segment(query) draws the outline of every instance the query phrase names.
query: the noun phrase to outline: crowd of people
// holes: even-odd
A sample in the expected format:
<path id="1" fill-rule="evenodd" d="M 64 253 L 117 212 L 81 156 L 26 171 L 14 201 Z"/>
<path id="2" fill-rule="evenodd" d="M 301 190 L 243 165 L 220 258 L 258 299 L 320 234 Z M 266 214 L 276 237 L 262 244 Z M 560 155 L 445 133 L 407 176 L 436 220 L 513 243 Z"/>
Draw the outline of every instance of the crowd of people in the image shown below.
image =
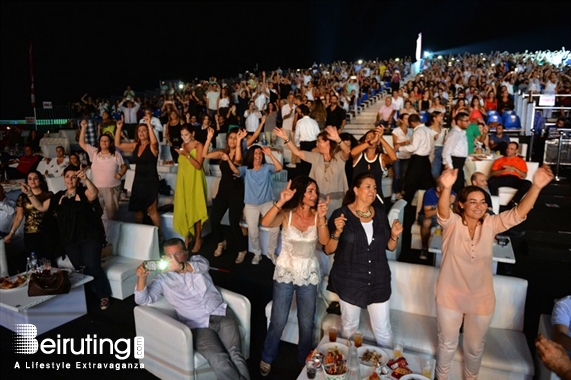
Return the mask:
<path id="1" fill-rule="evenodd" d="M 524 221 L 543 187 L 554 177 L 547 165 L 539 168 L 534 178 L 527 178 L 526 161 L 517 156 L 518 144 L 507 140 L 502 123 L 487 124 L 488 113 L 512 110 L 515 91 L 559 92 L 569 88 L 569 68 L 539 63 L 520 55 L 492 54 L 426 59 L 419 74 L 411 75 L 411 59 L 316 65 L 306 70 L 250 74 L 230 83 L 215 78 L 187 84 L 179 91 L 171 83 L 161 89 L 160 95 L 142 99 L 128 86 L 121 100 L 112 105 L 105 99 L 94 100 L 85 95 L 77 105 L 79 121 L 78 140 L 91 165 L 93 182 L 87 177 L 84 167 L 60 148 L 43 173 L 34 168 L 41 162 L 30 141 L 10 174 L 25 179 L 5 241 L 9 244 L 20 223 L 24 220 L 26 251 L 42 252 L 47 246 L 42 218 L 56 218 L 62 253 L 95 277 L 94 288 L 104 310 L 109 306 L 110 287 L 99 261 L 102 239 L 92 204 L 95 200 L 105 209 L 107 219 L 117 219 L 123 178 L 129 164 L 137 164 L 128 209 L 141 224 L 146 215 L 162 234 L 158 205 L 159 189 L 158 163 L 165 153 L 178 165 L 172 226 L 183 239 L 166 241 L 163 248 L 171 263 L 167 272 L 146 285 L 147 270 L 142 266 L 137 269 L 138 281 L 135 297 L 137 303 L 151 303 L 163 294 L 177 309 L 179 317 L 195 331 L 215 327 L 224 344 L 226 357 L 211 347 L 212 335 L 197 334 L 197 351 L 203 353 L 222 378 L 249 378 L 235 341 L 236 326 L 208 275 L 208 262 L 202 255 L 202 225 L 210 219 L 216 246 L 213 256 L 223 255 L 228 237 L 238 245 L 236 264 L 242 264 L 249 249 L 243 240 L 240 222 L 246 220 L 254 266 L 260 262 L 264 251 L 275 266 L 272 315 L 260 364 L 261 375 L 267 376 L 279 351 L 279 342 L 294 292 L 297 298 L 300 331 L 299 362 L 303 361 L 312 348 L 313 317 L 320 274 L 315 247 L 321 245 L 325 254 L 335 254 L 328 289 L 340 295 L 343 335 L 350 338 L 357 329 L 362 308 L 368 309 L 377 344 L 390 348 L 394 342 L 389 318 L 390 272 L 385 250 L 393 250 L 404 229 L 398 220 L 389 226 L 387 215 L 393 201 L 403 198 L 410 204 L 418 189 L 428 190 L 422 214 L 423 248 L 420 258 L 426 258 L 427 234 L 436 223 L 443 227 L 443 251 L 442 266 L 435 291 L 438 328 L 437 378 L 447 379 L 451 361 L 457 346 L 460 326 L 464 322 L 464 351 L 471 354 L 464 361 L 465 378 L 476 378 L 495 305 L 491 267 L 494 236 Z M 359 140 L 344 130 L 348 112 L 355 112 L 361 94 L 376 94 L 384 88 L 392 92 L 384 98 L 374 125 Z M 480 173 L 468 173 L 467 180 L 483 185 L 467 186 L 463 171 L 476 149 L 489 149 L 505 155 L 495 161 L 490 178 L 479 178 Z M 290 150 L 298 173 L 275 200 L 272 175 L 285 169 L 274 151 Z M 495 216 L 488 212 L 489 194 L 496 195 L 499 187 L 507 185 L 519 189 L 507 210 Z M 210 214 L 207 208 L 206 160 L 219 160 L 222 177 Z M 66 189 L 55 194 L 47 191 L 44 175 L 63 175 Z M 182 294 L 186 278 L 199 278 L 206 290 L 199 294 Z M 229 210 L 231 236 L 224 238 L 220 224 L 225 211 Z M 392 176 L 392 197 L 382 194 L 382 180 Z M 260 221 L 270 234 L 268 246 L 260 246 Z M 225 147 L 215 147 L 217 135 L 225 136 Z M 474 269 L 474 254 L 481 257 Z M 283 242 L 278 248 L 280 228 Z"/>

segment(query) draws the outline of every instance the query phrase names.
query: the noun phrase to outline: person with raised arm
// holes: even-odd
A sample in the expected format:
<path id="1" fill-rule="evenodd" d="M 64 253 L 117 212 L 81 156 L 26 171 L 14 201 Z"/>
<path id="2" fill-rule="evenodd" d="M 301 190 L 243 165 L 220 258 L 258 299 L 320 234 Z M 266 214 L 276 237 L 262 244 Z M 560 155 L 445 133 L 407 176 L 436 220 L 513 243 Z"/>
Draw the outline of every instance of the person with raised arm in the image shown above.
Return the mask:
<path id="1" fill-rule="evenodd" d="M 310 177 L 302 175 L 289 181 L 287 187 L 280 193 L 280 198 L 264 216 L 261 223 L 264 227 L 282 227 L 282 249 L 277 259 L 273 277 L 273 303 L 270 322 L 264 344 L 260 366 L 261 376 L 267 376 L 271 369 L 271 364 L 278 356 L 281 337 L 287 322 L 292 299 L 295 292 L 298 311 L 297 315 L 299 328 L 298 362 L 303 365 L 307 356 L 314 347 L 314 316 L 316 309 L 317 293 L 321 278 L 319 261 L 316 255 L 316 243 L 326 245 L 330 239 L 326 218 L 329 200 L 320 201 L 317 183 Z"/>
<path id="2" fill-rule="evenodd" d="M 437 207 L 438 222 L 443 228 L 442 261 L 435 288 L 438 331 L 438 343 L 436 377 L 440 380 L 449 379 L 450 366 L 458 344 L 460 327 L 464 325 L 463 342 L 464 361 L 463 379 L 477 379 L 485 344 L 485 336 L 489 329 L 495 308 L 492 267 L 494 239 L 496 235 L 524 221 L 537 199 L 542 189 L 550 183 L 554 176 L 549 166 L 544 165 L 537 170 L 533 180 L 533 184 L 525 196 L 516 207 L 496 215 L 488 215 L 484 190 L 476 186 L 465 186 L 458 194 L 452 209 L 450 200 L 452 188 L 458 176 L 457 169 L 445 169 L 439 178 L 442 188 Z"/>
<path id="3" fill-rule="evenodd" d="M 129 200 L 128 210 L 135 213 L 135 223 L 143 223 L 144 213 L 148 214 L 154 225 L 159 228 L 159 239 L 163 239 L 160 224 L 160 216 L 157 209 L 159 189 L 159 178 L 157 169 L 158 143 L 149 118 L 147 118 L 145 123 L 138 124 L 136 131 L 136 137 L 134 142 L 121 142 L 121 130 L 124 122 L 120 119 L 117 123 L 117 130 L 115 136 L 115 146 L 122 151 L 133 153 L 130 162 L 136 165 L 135 172 L 131 194 Z"/>

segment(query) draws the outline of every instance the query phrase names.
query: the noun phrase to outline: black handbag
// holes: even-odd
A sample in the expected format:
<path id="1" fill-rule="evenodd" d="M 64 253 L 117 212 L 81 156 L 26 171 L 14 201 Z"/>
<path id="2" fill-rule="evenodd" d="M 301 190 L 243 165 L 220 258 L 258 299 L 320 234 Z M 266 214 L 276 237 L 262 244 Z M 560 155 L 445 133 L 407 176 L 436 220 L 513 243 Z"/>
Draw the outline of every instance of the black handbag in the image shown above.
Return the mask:
<path id="1" fill-rule="evenodd" d="M 33 273 L 30 278 L 28 286 L 28 297 L 37 296 L 53 295 L 62 294 L 66 294 L 70 292 L 71 287 L 71 283 L 69 279 L 68 271 L 62 270 L 49 274 L 39 273 Z"/>

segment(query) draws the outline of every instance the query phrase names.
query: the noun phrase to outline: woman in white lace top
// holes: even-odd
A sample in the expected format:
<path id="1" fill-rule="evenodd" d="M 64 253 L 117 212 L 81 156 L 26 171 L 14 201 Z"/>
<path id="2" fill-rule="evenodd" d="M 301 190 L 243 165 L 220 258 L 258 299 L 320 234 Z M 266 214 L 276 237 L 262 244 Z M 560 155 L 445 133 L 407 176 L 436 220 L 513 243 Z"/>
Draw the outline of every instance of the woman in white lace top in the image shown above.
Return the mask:
<path id="1" fill-rule="evenodd" d="M 330 238 L 326 217 L 329 198 L 325 201 L 319 201 L 319 192 L 316 181 L 307 176 L 298 176 L 288 183 L 287 187 L 281 193 L 280 198 L 264 216 L 261 222 L 263 226 L 272 227 L 282 226 L 282 249 L 277 259 L 274 274 L 272 315 L 265 341 L 259 370 L 263 376 L 269 374 L 272 363 L 278 355 L 281 336 L 287 321 L 293 295 L 295 291 L 298 311 L 299 339 L 298 352 L 298 362 L 304 365 L 306 357 L 313 348 L 313 338 L 314 316 L 316 308 L 317 288 L 320 281 L 320 268 L 316 253 L 316 243 L 327 244 Z"/>

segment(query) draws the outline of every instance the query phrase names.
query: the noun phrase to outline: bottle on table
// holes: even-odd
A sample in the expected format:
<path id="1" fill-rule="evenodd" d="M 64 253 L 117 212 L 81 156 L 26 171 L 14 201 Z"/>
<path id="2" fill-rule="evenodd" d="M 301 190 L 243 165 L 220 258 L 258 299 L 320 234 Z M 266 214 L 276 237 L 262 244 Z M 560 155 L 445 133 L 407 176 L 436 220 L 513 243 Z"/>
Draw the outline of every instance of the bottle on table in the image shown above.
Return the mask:
<path id="1" fill-rule="evenodd" d="M 348 340 L 349 350 L 348 371 L 348 375 L 347 380 L 362 380 L 360 372 L 360 365 L 358 356 L 357 347 Z"/>
<path id="2" fill-rule="evenodd" d="M 37 262 L 38 264 L 37 258 L 35 252 L 31 252 L 30 260 L 31 270 L 34 271 L 37 269 Z"/>

